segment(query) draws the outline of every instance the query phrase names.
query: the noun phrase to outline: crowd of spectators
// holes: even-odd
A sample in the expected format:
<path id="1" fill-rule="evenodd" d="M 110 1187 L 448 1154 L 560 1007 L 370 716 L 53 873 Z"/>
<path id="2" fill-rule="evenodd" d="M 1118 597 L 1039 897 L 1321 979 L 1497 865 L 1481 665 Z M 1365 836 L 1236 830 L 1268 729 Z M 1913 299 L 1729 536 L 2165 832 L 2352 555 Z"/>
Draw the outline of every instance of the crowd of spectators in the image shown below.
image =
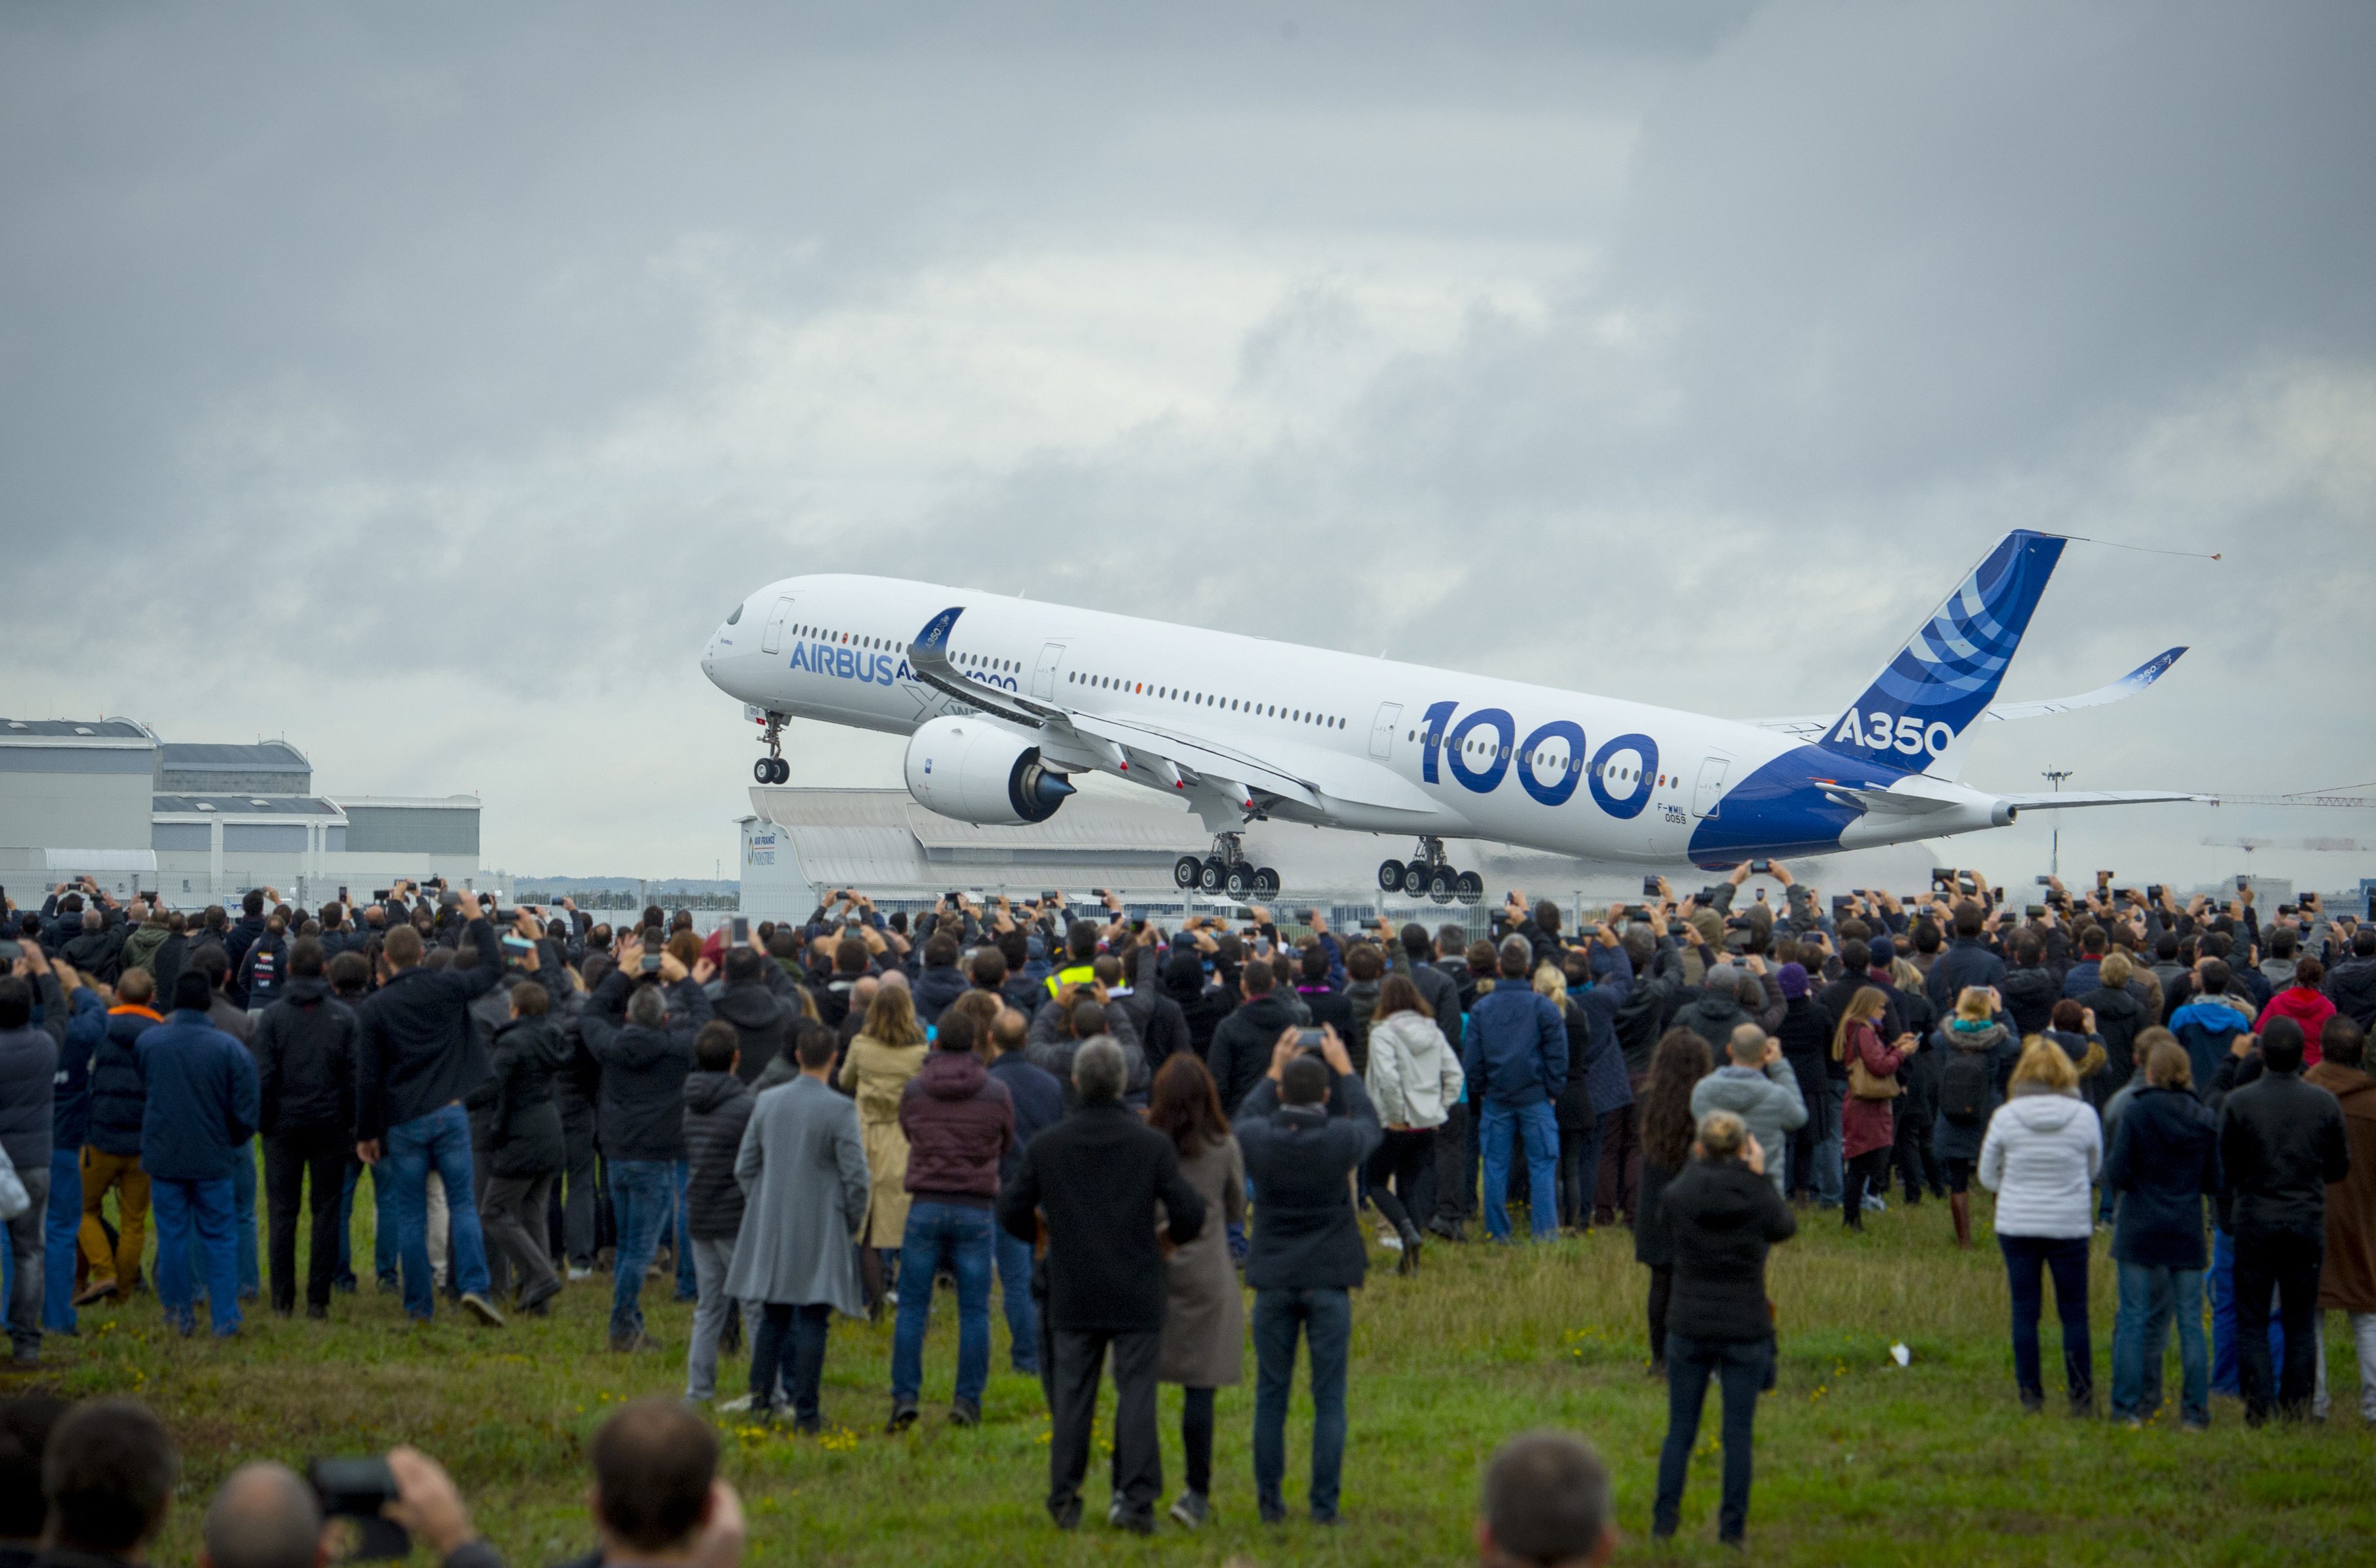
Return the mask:
<path id="1" fill-rule="evenodd" d="M 359 1286 L 351 1208 L 370 1192 L 374 1280 L 422 1320 L 445 1299 L 490 1329 L 607 1273 L 610 1350 L 650 1353 L 645 1289 L 695 1303 L 684 1396 L 720 1399 L 721 1358 L 746 1346 L 751 1418 L 814 1431 L 833 1316 L 893 1316 L 888 1431 L 919 1422 L 935 1290 L 954 1290 L 957 1359 L 946 1420 L 979 1422 L 999 1296 L 1015 1368 L 1039 1376 L 1052 1417 L 1048 1511 L 1077 1526 L 1101 1381 L 1117 1387 L 1110 1523 L 1152 1531 L 1164 1491 L 1155 1387 L 1182 1386 L 1185 1480 L 1169 1516 L 1194 1528 L 1212 1512 L 1213 1400 L 1253 1348 L 1255 1508 L 1285 1516 L 1285 1422 L 1298 1359 L 1312 1389 L 1310 1514 L 1338 1516 L 1353 1298 L 1369 1267 L 1364 1210 L 1406 1276 L 1438 1244 L 1549 1237 L 1623 1222 L 1648 1276 L 1649 1345 L 1672 1402 L 1653 1527 L 1671 1532 L 1708 1383 L 1722 1393 L 1722 1537 L 1745 1531 L 1753 1409 L 1776 1364 L 1764 1254 L 1821 1208 L 1852 1232 L 1889 1203 L 1944 1202 L 1953 1245 L 1973 1245 L 1972 1182 L 1996 1194 L 1991 1230 L 2006 1268 L 2017 1397 L 2044 1405 L 2037 1326 L 2051 1281 L 2072 1410 L 2096 1408 L 2086 1299 L 2089 1238 L 2108 1229 L 2120 1287 L 2109 1406 L 2129 1421 L 2160 1408 L 2163 1344 L 2176 1327 L 2184 1422 L 2207 1421 L 2211 1392 L 2241 1393 L 2247 1420 L 2324 1412 L 2322 1308 L 2344 1310 L 2361 1354 L 2363 1414 L 2376 1420 L 2376 1093 L 2362 1043 L 2376 1011 L 2376 928 L 2305 898 L 2264 917 L 2248 890 L 2228 900 L 2049 880 L 2019 909 L 1974 873 L 1943 873 L 1922 897 L 1818 892 L 1761 861 L 1778 898 L 1742 868 L 1698 892 L 1573 913 L 1512 891 L 1481 937 L 1458 925 L 1336 932 L 1319 912 L 1187 917 L 1171 930 L 1101 903 L 949 899 L 912 917 L 837 890 L 802 921 L 699 934 L 683 911 L 612 927 L 572 908 L 495 909 L 469 892 L 401 883 L 361 909 L 293 909 L 268 888 L 196 917 L 66 885 L 21 912 L 0 997 L 0 1143 L 15 1358 L 37 1365 L 42 1335 L 149 1289 L 173 1328 L 237 1334 L 245 1301 L 295 1313 L 302 1207 L 309 1317 Z"/>

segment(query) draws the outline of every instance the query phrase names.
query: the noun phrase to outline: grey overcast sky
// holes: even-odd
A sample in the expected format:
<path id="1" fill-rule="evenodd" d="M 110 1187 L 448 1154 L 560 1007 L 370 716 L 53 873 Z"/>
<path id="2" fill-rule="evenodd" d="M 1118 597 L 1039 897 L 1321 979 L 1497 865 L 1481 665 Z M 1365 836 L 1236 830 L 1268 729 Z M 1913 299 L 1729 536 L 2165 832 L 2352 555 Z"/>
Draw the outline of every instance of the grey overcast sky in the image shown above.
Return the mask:
<path id="1" fill-rule="evenodd" d="M 712 624 L 751 586 L 798 569 L 909 574 L 1748 717 L 1845 703 L 1998 534 L 2018 525 L 2226 556 L 2218 563 L 2073 547 L 2007 683 L 2014 697 L 2092 688 L 2172 643 L 2194 649 L 2155 692 L 2111 710 L 1990 728 L 1968 777 L 2011 790 L 2060 764 L 2085 786 L 2283 791 L 2376 779 L 2367 674 L 2376 541 L 2376 8 L 2366 4 L 1146 6 L 8 6 L 0 19 L 0 513 L 9 713 L 129 713 L 177 740 L 288 735 L 331 792 L 483 793 L 487 863 L 518 872 L 708 875 L 746 805 L 750 736 L 695 664 Z M 2376 837 L 2361 814 L 2186 812 L 2072 820 L 2072 858 L 2206 878 L 2243 863 L 2218 837 Z M 896 783 L 897 742 L 797 730 L 794 781 Z M 2342 886 L 2376 856 L 2276 848 L 2259 861 Z M 2024 825 L 1960 856 L 2024 873 L 2042 835 Z"/>

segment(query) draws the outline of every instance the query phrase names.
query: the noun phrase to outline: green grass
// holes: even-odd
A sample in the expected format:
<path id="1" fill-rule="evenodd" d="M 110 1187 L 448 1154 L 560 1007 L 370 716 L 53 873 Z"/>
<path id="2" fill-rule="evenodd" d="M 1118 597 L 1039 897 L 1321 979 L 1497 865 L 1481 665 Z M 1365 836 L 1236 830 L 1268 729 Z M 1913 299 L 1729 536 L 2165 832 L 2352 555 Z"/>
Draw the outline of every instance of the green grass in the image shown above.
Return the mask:
<path id="1" fill-rule="evenodd" d="M 1380 1271 L 1358 1297 L 1343 1528 L 1254 1522 L 1250 1459 L 1251 1380 L 1220 1398 L 1214 1528 L 1137 1542 L 1103 1528 L 1102 1440 L 1088 1485 L 1089 1526 L 1061 1538 L 1044 1517 L 1048 1424 L 1036 1382 L 1006 1372 L 1005 1327 L 994 1309 L 994 1372 L 980 1430 L 956 1431 L 942 1421 L 954 1372 L 954 1303 L 939 1303 L 926 1364 L 926 1420 L 904 1438 L 885 1438 L 890 1326 L 837 1321 L 827 1367 L 825 1438 L 803 1441 L 726 1423 L 727 1467 L 751 1511 L 754 1561 L 775 1563 L 1443 1562 L 1469 1560 L 1478 1469 L 1498 1440 L 1527 1426 L 1561 1426 L 1589 1435 L 1614 1468 L 1625 1561 L 1737 1561 L 1714 1543 L 1716 1399 L 1711 1398 L 1674 1552 L 1646 1540 L 1666 1394 L 1645 1374 L 1644 1285 L 1627 1233 L 1617 1229 L 1538 1249 L 1433 1246 L 1415 1280 Z M 2376 1532 L 2376 1441 L 2360 1424 L 2346 1336 L 2330 1335 L 2336 1413 L 2327 1425 L 2248 1431 L 2234 1401 L 2216 1400 L 2208 1435 L 2176 1431 L 2174 1407 L 2139 1431 L 2019 1412 L 2011 1384 L 2002 1274 L 1993 1246 L 1954 1252 L 1943 1205 L 1874 1216 L 1864 1237 L 1845 1236 L 1832 1215 L 1805 1215 L 1802 1237 L 1775 1252 L 1769 1284 L 1783 1323 L 1779 1388 L 1761 1403 L 1750 1538 L 1754 1561 L 1829 1564 L 2365 1562 Z M 446 1462 L 509 1562 L 535 1566 L 586 1548 L 584 1442 L 619 1401 L 682 1391 L 689 1311 L 647 1289 L 646 1311 L 665 1354 L 617 1357 L 603 1350 L 609 1279 L 568 1289 L 551 1319 L 481 1331 L 449 1311 L 415 1329 L 389 1296 L 337 1297 L 327 1325 L 251 1312 L 245 1335 L 229 1345 L 167 1334 L 151 1301 L 85 1313 L 80 1339 L 51 1338 L 52 1383 L 70 1396 L 129 1393 L 159 1408 L 183 1443 L 187 1474 L 161 1561 L 191 1560 L 198 1515 L 215 1482 L 243 1460 L 374 1451 L 409 1440 Z M 2099 1396 L 2108 1391 L 2112 1279 L 2099 1236 L 2093 1294 Z M 1301 1398 L 1290 1420 L 1289 1508 L 1301 1505 L 1309 1408 Z M 1178 1391 L 1163 1398 L 1167 1483 L 1179 1485 Z M 1912 1347 L 1910 1368 L 1891 1363 L 1894 1339 Z M 2049 1309 L 2045 1363 L 2060 1366 Z M 726 1391 L 741 1393 L 744 1367 L 729 1365 Z"/>

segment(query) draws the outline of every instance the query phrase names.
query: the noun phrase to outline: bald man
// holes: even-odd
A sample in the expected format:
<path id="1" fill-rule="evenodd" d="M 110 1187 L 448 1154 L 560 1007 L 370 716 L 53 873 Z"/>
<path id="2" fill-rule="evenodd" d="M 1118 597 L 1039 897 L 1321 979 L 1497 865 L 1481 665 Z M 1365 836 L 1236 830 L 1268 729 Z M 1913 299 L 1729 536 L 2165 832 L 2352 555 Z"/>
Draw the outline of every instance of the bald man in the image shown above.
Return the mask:
<path id="1" fill-rule="evenodd" d="M 318 1502 L 312 1488 L 289 1467 L 269 1461 L 249 1463 L 236 1469 L 217 1492 L 204 1521 L 199 1562 L 203 1568 L 324 1568 L 333 1555 Z"/>

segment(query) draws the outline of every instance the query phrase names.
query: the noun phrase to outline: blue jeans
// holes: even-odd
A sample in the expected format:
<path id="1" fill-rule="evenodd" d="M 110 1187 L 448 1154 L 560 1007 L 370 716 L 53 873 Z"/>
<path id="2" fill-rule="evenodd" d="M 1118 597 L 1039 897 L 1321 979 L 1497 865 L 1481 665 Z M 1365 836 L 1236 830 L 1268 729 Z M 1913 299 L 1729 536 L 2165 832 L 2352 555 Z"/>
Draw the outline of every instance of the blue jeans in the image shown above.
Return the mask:
<path id="1" fill-rule="evenodd" d="M 993 1225 L 994 1257 L 1004 1313 L 1009 1331 L 1012 1365 L 1016 1372 L 1037 1376 L 1040 1370 L 1039 1348 L 1039 1312 L 1030 1293 L 1033 1246 Z"/>
<path id="2" fill-rule="evenodd" d="M 255 1300 L 260 1293 L 256 1199 L 258 1186 L 255 1140 L 252 1136 L 237 1149 L 232 1176 L 232 1218 L 239 1291 L 242 1300 Z M 193 1290 L 207 1288 L 203 1259 L 193 1257 Z"/>
<path id="3" fill-rule="evenodd" d="M 375 1277 L 382 1282 L 394 1282 L 398 1275 L 398 1225 L 390 1201 L 390 1182 L 374 1173 L 373 1180 L 375 1225 L 374 1257 Z M 351 1288 L 356 1282 L 352 1265 L 351 1230 L 353 1207 L 362 1174 L 366 1169 L 358 1159 L 349 1161 L 340 1198 L 339 1259 L 335 1282 Z"/>
<path id="4" fill-rule="evenodd" d="M 2026 1401 L 2043 1399 L 2042 1372 L 2038 1331 L 2044 1299 L 2042 1271 L 2051 1273 L 2057 1313 L 2061 1324 L 2067 1393 L 2073 1407 L 2093 1402 L 2092 1346 L 2088 1318 L 2088 1238 L 2017 1237 L 1998 1235 L 2007 1269 L 2011 1300 L 2013 1352 L 2018 1389 Z"/>
<path id="5" fill-rule="evenodd" d="M 1842 1085 L 1827 1076 L 1823 1093 L 1823 1134 L 1813 1141 L 1811 1182 L 1818 1206 L 1839 1209 L 1844 1202 L 1844 1146 L 1840 1128 Z M 1810 1106 L 1812 1121 L 1816 1108 Z"/>
<path id="6" fill-rule="evenodd" d="M 2209 1378 L 2203 1314 L 2203 1272 L 2124 1263 L 2117 1264 L 2119 1300 L 2112 1349 L 2111 1414 L 2118 1418 L 2141 1420 L 2156 1412 L 2162 1401 L 2163 1351 L 2171 1319 L 2175 1317 L 2181 1365 L 2181 1419 L 2197 1425 L 2208 1423 Z"/>
<path id="7" fill-rule="evenodd" d="M 27 1211 L 6 1222 L 6 1239 L 0 1245 L 0 1259 L 6 1260 L 6 1295 L 10 1338 L 17 1352 L 37 1354 L 42 1335 L 49 1218 L 47 1211 L 49 1171 L 46 1168 L 18 1172 L 30 1204 Z"/>
<path id="8" fill-rule="evenodd" d="M 2212 1351 L 2211 1391 L 2215 1394 L 2241 1396 L 2240 1360 L 2237 1339 L 2234 1289 L 2234 1242 L 2230 1234 L 2214 1227 L 2212 1264 L 2208 1283 L 2211 1299 Z M 2282 1364 L 2284 1358 L 2284 1333 L 2281 1319 L 2272 1313 L 2269 1336 L 2273 1363 Z"/>
<path id="9" fill-rule="evenodd" d="M 185 1335 L 195 1330 L 194 1273 L 204 1277 L 213 1332 L 220 1336 L 236 1334 L 241 1325 L 233 1224 L 233 1182 L 229 1178 L 194 1182 L 151 1177 L 151 1205 L 159 1244 L 154 1274 L 158 1294 L 169 1323 Z"/>
<path id="10" fill-rule="evenodd" d="M 1508 1241 L 1512 1231 L 1506 1203 L 1514 1135 L 1523 1137 L 1529 1181 L 1530 1228 L 1535 1240 L 1548 1240 L 1555 1234 L 1558 1221 L 1558 1130 L 1554 1111 L 1548 1101 L 1521 1109 L 1489 1101 L 1482 1106 L 1482 1151 L 1485 1220 L 1489 1235 L 1495 1241 Z"/>
<path id="11" fill-rule="evenodd" d="M 698 1297 L 698 1279 L 690 1230 L 688 1194 L 690 1170 L 689 1161 L 679 1161 L 674 1164 L 673 1249 L 675 1260 L 675 1299 L 682 1302 L 696 1301 Z"/>
<path id="12" fill-rule="evenodd" d="M 1314 1417 L 1310 1506 L 1314 1519 L 1332 1520 L 1337 1515 L 1343 1452 L 1347 1430 L 1345 1403 L 1351 1321 L 1348 1291 L 1341 1289 L 1265 1289 L 1256 1291 L 1253 1324 L 1257 1370 L 1253 1443 L 1253 1459 L 1259 1507 L 1266 1519 L 1283 1515 L 1282 1485 L 1285 1465 L 1285 1424 L 1290 1396 L 1300 1330 L 1308 1344 Z"/>
<path id="13" fill-rule="evenodd" d="M 433 1317 L 434 1290 L 427 1244 L 427 1176 L 434 1168 L 441 1178 L 449 1215 L 449 1270 L 460 1294 L 484 1296 L 491 1285 L 472 1184 L 473 1158 L 467 1114 L 459 1105 L 450 1105 L 387 1130 L 385 1153 L 374 1173 L 374 1183 L 386 1177 L 398 1224 L 398 1247 L 402 1267 L 404 1311 L 419 1322 Z"/>
<path id="14" fill-rule="evenodd" d="M 1718 1525 L 1720 1540 L 1738 1543 L 1744 1535 L 1752 1475 L 1753 1422 L 1756 1402 L 1770 1368 L 1773 1347 L 1769 1341 L 1717 1341 L 1669 1334 L 1667 1342 L 1667 1372 L 1669 1395 L 1669 1422 L 1660 1458 L 1653 1519 L 1653 1537 L 1667 1538 L 1676 1533 L 1690 1456 L 1697 1439 L 1708 1382 L 1715 1377 L 1721 1384 L 1723 1473 Z"/>
<path id="15" fill-rule="evenodd" d="M 618 1237 L 614 1260 L 614 1295 L 610 1332 L 613 1339 L 626 1339 L 641 1330 L 644 1321 L 639 1303 L 644 1277 L 656 1254 L 659 1236 L 671 1221 L 674 1202 L 674 1162 L 663 1160 L 614 1160 L 608 1162 Z"/>
<path id="16" fill-rule="evenodd" d="M 897 1289 L 897 1304 L 892 1360 L 892 1394 L 895 1406 L 914 1405 L 921 1392 L 922 1355 L 936 1272 L 944 1265 L 955 1278 L 958 1301 L 958 1355 L 954 1400 L 978 1409 L 988 1377 L 991 1343 L 989 1302 L 993 1257 L 991 1211 L 951 1203 L 911 1201 L 906 1227 Z"/>
<path id="17" fill-rule="evenodd" d="M 44 1296 L 42 1323 L 47 1331 L 72 1334 L 77 1332 L 77 1316 L 72 1305 L 81 1217 L 81 1186 L 78 1148 L 56 1148 L 52 1155 L 44 1233 Z"/>

